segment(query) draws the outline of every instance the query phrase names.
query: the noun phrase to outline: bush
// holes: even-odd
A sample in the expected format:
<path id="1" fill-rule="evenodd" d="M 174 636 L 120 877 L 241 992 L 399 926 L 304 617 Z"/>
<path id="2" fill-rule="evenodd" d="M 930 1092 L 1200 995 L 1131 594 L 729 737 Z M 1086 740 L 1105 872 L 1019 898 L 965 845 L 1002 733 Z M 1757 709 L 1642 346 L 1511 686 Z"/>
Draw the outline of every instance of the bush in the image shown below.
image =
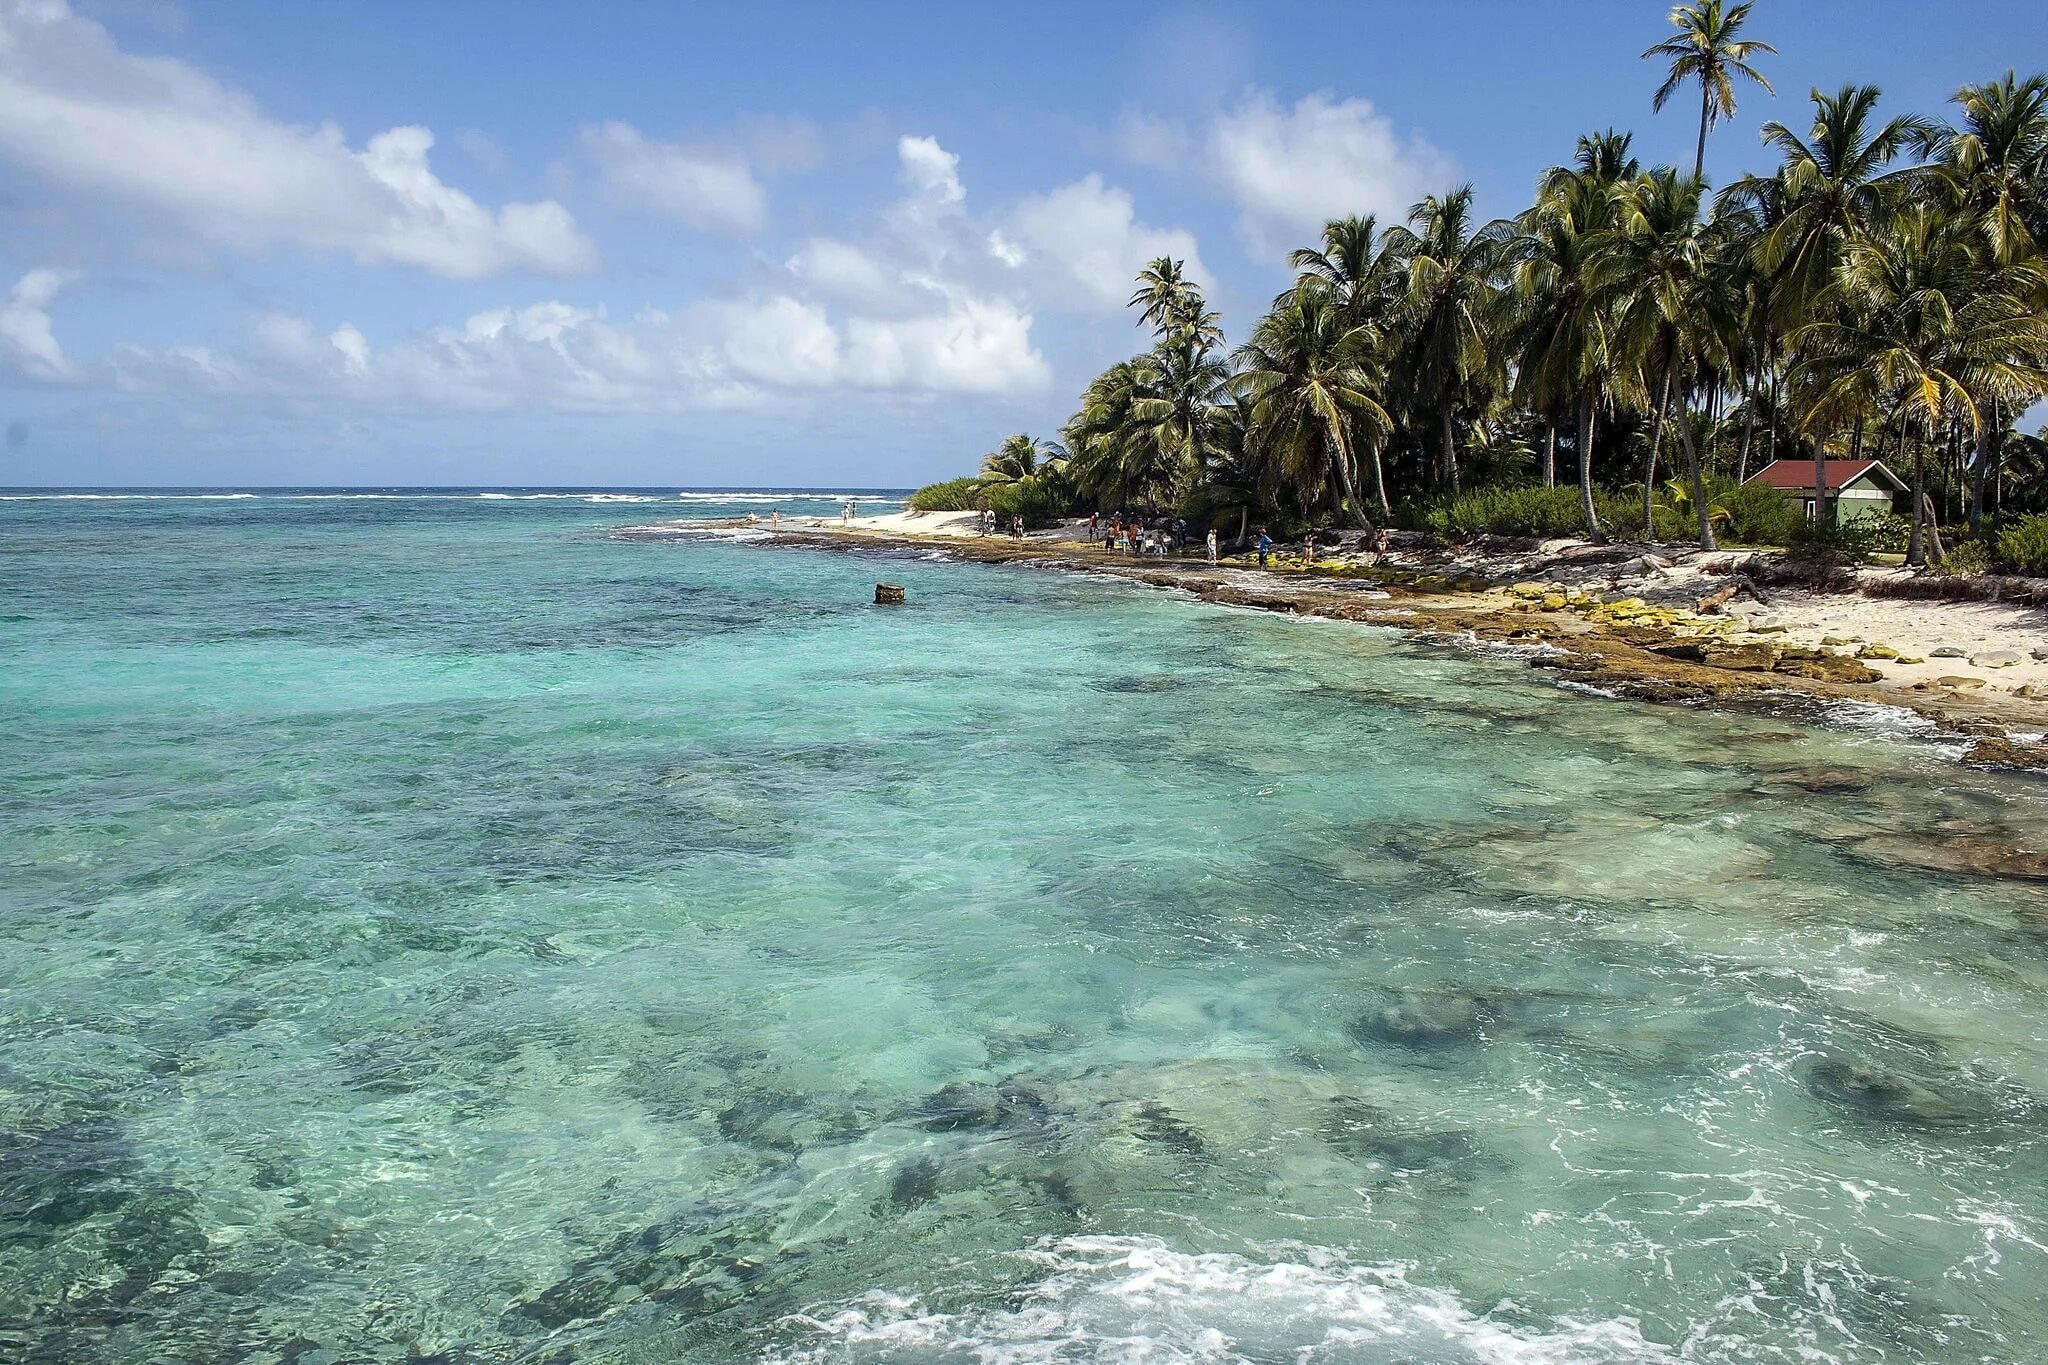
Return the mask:
<path id="1" fill-rule="evenodd" d="M 910 495 L 907 505 L 912 510 L 926 512 L 975 510 L 982 505 L 980 480 L 972 477 L 962 477 L 924 486 Z"/>
<path id="2" fill-rule="evenodd" d="M 1446 537 L 1493 534 L 1544 538 L 1582 536 L 1586 530 L 1581 494 L 1576 484 L 1548 488 L 1537 486 L 1487 486 L 1469 490 L 1456 497 L 1405 509 L 1401 522 Z M 1603 528 L 1612 538 L 1633 538 L 1642 534 L 1641 486 L 1633 493 L 1595 491 L 1595 506 Z M 1653 506 L 1653 532 L 1658 539 L 1685 540 L 1697 534 L 1691 518 L 1660 502 Z"/>
<path id="3" fill-rule="evenodd" d="M 1858 523 L 1870 534 L 1873 551 L 1885 553 L 1903 553 L 1909 548 L 1911 525 L 1909 520 L 1894 513 L 1882 512 L 1860 519 Z"/>
<path id="4" fill-rule="evenodd" d="M 1791 500 L 1782 491 L 1764 484 L 1731 484 L 1711 490 L 1711 502 L 1728 512 L 1725 537 L 1736 543 L 1754 545 L 1787 545 L 1803 519 Z"/>
<path id="5" fill-rule="evenodd" d="M 2048 514 L 2037 514 L 2019 519 L 1998 531 L 1992 556 L 1998 567 L 2008 572 L 2029 575 L 2048 575 Z"/>
<path id="6" fill-rule="evenodd" d="M 1006 529 L 1010 518 L 1021 513 L 1028 528 L 1054 524 L 1066 513 L 1069 499 L 1057 480 L 1038 476 L 1030 476 L 1017 480 L 987 485 L 981 490 L 987 506 L 996 513 L 1000 529 Z"/>
<path id="7" fill-rule="evenodd" d="M 1937 572 L 1945 576 L 1961 576 L 1990 573 L 1994 567 L 1991 549 L 1985 541 L 1980 539 L 1965 539 L 1947 547 L 1947 552 L 1939 564 L 1935 566 Z"/>

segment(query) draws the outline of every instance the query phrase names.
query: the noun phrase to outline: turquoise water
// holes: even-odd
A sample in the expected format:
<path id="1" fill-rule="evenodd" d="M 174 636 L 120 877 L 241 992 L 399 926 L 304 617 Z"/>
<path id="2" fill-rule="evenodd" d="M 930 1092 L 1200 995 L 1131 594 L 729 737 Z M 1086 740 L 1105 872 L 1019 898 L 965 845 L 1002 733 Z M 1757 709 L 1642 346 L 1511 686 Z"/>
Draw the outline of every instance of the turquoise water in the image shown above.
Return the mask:
<path id="1" fill-rule="evenodd" d="M 1866 714 L 1832 726 L 1586 699 L 1516 662 L 1041 571 L 616 533 L 625 524 L 765 505 L 463 497 L 0 500 L 0 1358 L 60 1361 L 2030 1361 L 2048 1353 L 2048 901 L 2042 884 L 1927 871 L 1949 853 L 2043 843 L 2048 786 L 1956 767 L 1939 748 Z M 881 577 L 908 585 L 907 608 L 869 605 Z"/>

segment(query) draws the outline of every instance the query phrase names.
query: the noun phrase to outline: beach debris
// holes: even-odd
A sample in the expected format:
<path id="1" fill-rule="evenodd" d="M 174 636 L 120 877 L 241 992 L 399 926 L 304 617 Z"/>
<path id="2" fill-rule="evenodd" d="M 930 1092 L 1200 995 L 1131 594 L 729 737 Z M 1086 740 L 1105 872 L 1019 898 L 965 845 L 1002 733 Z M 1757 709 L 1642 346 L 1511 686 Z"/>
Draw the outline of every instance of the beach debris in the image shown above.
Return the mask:
<path id="1" fill-rule="evenodd" d="M 1696 602 L 1695 610 L 1704 615 L 1727 609 L 1738 595 L 1746 594 L 1758 604 L 1768 606 L 1769 598 L 1747 576 L 1736 576 L 1733 582 Z"/>
<path id="2" fill-rule="evenodd" d="M 905 603 L 905 590 L 902 585 L 886 583 L 876 583 L 874 600 L 877 605 L 898 605 Z"/>

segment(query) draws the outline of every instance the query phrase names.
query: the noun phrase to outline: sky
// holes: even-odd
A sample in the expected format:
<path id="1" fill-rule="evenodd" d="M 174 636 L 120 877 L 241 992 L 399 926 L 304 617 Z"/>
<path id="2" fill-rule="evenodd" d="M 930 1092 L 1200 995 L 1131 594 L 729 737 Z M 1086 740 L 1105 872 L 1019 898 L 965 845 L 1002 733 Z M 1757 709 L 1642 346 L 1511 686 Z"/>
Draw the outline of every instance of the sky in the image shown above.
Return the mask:
<path id="1" fill-rule="evenodd" d="M 1054 433 L 1092 374 L 1146 344 L 1125 300 L 1147 259 L 1183 258 L 1236 340 L 1288 279 L 1285 254 L 1346 212 L 1397 222 L 1420 196 L 1470 182 L 1485 215 L 1514 214 L 1583 131 L 1632 128 L 1645 161 L 1690 165 L 1698 103 L 1650 109 L 1661 72 L 1640 53 L 1668 33 L 1663 0 L 1168 4 L 527 3 L 170 3 L 166 0 L 0 0 L 0 486 L 449 485 L 901 487 L 968 471 L 1008 432 Z M 1758 0 L 1748 32 L 1780 50 L 1759 60 L 1777 95 L 1749 86 L 1708 145 L 1710 182 L 1769 167 L 1757 128 L 1773 117 L 1804 130 L 1812 86 L 1880 85 L 1886 111 L 1940 113 L 1959 84 L 2048 66 L 2048 6 L 2004 0 Z"/>

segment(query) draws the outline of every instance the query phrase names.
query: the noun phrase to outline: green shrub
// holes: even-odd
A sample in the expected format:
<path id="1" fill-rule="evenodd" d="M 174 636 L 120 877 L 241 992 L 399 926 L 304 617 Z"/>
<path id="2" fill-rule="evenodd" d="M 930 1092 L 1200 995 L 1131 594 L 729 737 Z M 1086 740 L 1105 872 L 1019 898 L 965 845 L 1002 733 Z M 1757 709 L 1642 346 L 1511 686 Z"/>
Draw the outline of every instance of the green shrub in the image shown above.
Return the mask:
<path id="1" fill-rule="evenodd" d="M 1873 551 L 1885 553 L 1904 553 L 1910 543 L 1911 524 L 1909 520 L 1890 512 L 1881 512 L 1858 519 L 1858 524 L 1870 534 Z"/>
<path id="2" fill-rule="evenodd" d="M 1751 545 L 1787 545 L 1803 519 L 1791 499 L 1780 490 L 1765 484 L 1729 484 L 1711 490 L 1710 497 L 1713 504 L 1729 513 L 1724 536 L 1733 542 Z"/>
<path id="3" fill-rule="evenodd" d="M 1984 539 L 1965 539 L 1946 547 L 1946 554 L 1936 568 L 1940 574 L 1954 576 L 1989 573 L 1994 568 L 1991 548 Z"/>
<path id="4" fill-rule="evenodd" d="M 1058 480 L 1036 475 L 1017 480 L 987 485 L 982 490 L 987 506 L 997 514 L 999 529 L 1007 530 L 1010 517 L 1021 514 L 1028 528 L 1049 525 L 1059 520 L 1067 511 L 1068 499 Z"/>
<path id="5" fill-rule="evenodd" d="M 1448 537 L 1491 534 L 1544 538 L 1582 536 L 1586 530 L 1581 493 L 1575 484 L 1548 488 L 1537 486 L 1488 486 L 1471 489 L 1458 496 L 1403 509 L 1402 524 Z M 1634 493 L 1595 491 L 1595 506 L 1603 528 L 1612 537 L 1625 539 L 1640 536 L 1643 527 L 1640 485 Z M 1691 517 L 1661 502 L 1652 508 L 1654 535 L 1661 540 L 1686 540 L 1697 534 Z"/>
<path id="6" fill-rule="evenodd" d="M 2048 575 L 2048 514 L 2037 514 L 2018 519 L 1998 532 L 1992 557 L 2000 568 L 2008 572 L 2030 575 Z"/>
<path id="7" fill-rule="evenodd" d="M 924 486 L 911 494 L 907 505 L 912 510 L 927 512 L 976 510 L 982 505 L 980 480 L 972 477 L 962 477 Z"/>

